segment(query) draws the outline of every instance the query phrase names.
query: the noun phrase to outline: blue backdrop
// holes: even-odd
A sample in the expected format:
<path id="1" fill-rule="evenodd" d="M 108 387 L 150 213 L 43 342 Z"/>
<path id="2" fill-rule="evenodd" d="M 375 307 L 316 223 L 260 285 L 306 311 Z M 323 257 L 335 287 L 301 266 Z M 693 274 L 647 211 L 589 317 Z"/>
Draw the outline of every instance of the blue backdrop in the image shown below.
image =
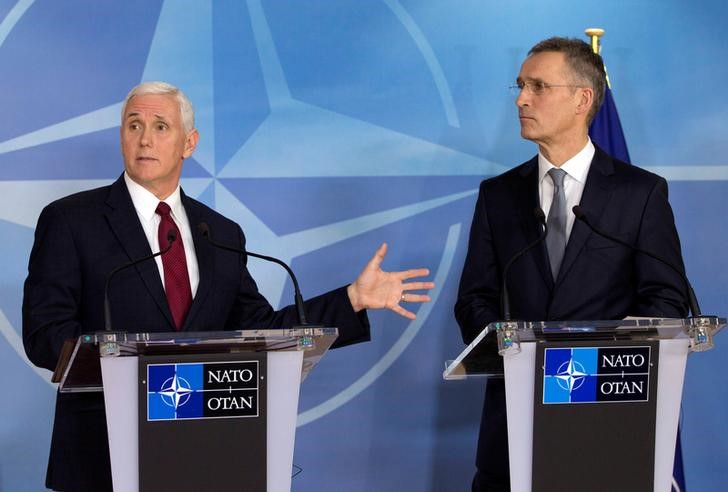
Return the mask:
<path id="1" fill-rule="evenodd" d="M 120 104 L 129 88 L 143 80 L 165 79 L 183 88 L 195 104 L 202 140 L 183 174 L 184 190 L 242 224 L 252 249 L 291 260 L 308 297 L 352 280 L 382 240 L 391 243 L 385 269 L 429 266 L 438 285 L 431 304 L 419 308 L 417 321 L 409 322 L 388 312 L 372 314 L 373 342 L 332 352 L 303 385 L 295 461 L 304 471 L 294 479 L 294 491 L 466 491 L 472 474 L 483 387 L 482 381 L 442 382 L 443 363 L 463 348 L 452 311 L 479 180 L 523 162 L 536 152 L 533 144 L 520 140 L 514 101 L 508 90 L 530 45 L 550 35 L 582 36 L 585 27 L 605 27 L 604 54 L 633 162 L 668 177 L 687 267 L 705 313 L 728 314 L 725 197 L 728 175 L 725 159 L 728 95 L 721 84 L 728 79 L 728 34 L 721 27 L 728 19 L 728 7 L 720 1 L 487 1 L 334 0 L 304 1 L 0 0 L 0 375 L 5 396 L 0 407 L 0 491 L 42 491 L 55 395 L 47 371 L 34 369 L 25 358 L 20 340 L 22 287 L 35 224 L 42 206 L 59 196 L 112 182 L 122 170 L 118 132 Z M 723 490 L 728 479 L 724 409 L 728 404 L 728 387 L 721 378 L 728 342 L 719 337 L 715 351 L 690 357 L 683 406 L 683 436 L 688 489 L 696 491 Z M 281 270 L 254 263 L 251 268 L 271 303 L 287 303 L 292 289 Z"/>

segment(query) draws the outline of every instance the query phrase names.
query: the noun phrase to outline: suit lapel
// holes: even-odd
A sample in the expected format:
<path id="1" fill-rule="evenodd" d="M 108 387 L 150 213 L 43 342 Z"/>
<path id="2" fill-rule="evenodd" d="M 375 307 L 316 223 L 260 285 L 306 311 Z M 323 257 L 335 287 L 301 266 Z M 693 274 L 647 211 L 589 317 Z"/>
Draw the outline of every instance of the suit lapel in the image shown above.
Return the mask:
<path id="1" fill-rule="evenodd" d="M 593 220 L 600 217 L 612 194 L 614 166 L 611 158 L 597 147 L 587 177 L 584 190 L 579 204 L 584 213 Z M 591 233 L 590 229 L 579 220 L 575 220 L 566 248 L 564 257 L 557 281 L 557 286 L 563 282 L 571 267 L 583 248 L 587 239 Z"/>
<path id="2" fill-rule="evenodd" d="M 527 162 L 518 174 L 523 181 L 512 188 L 524 235 L 528 244 L 536 240 L 542 231 L 542 226 L 536 218 L 534 211 L 538 206 L 540 208 L 538 174 L 538 158 L 534 157 L 531 161 Z M 551 290 L 553 286 L 553 280 L 550 271 L 545 243 L 543 243 L 531 252 L 543 279 Z"/>
<path id="3" fill-rule="evenodd" d="M 111 230 L 131 261 L 147 256 L 152 253 L 147 239 L 122 176 L 112 186 L 106 203 L 111 209 L 106 215 Z M 153 259 L 139 263 L 135 267 L 151 296 L 168 321 L 170 331 L 174 331 L 174 325 L 156 263 Z"/>
<path id="4" fill-rule="evenodd" d="M 190 225 L 198 263 L 199 279 L 198 287 L 186 318 L 182 329 L 186 330 L 190 327 L 194 327 L 194 320 L 202 310 L 204 302 L 212 287 L 212 273 L 214 270 L 213 262 L 214 248 L 207 239 L 202 236 L 197 229 L 198 225 L 206 220 L 204 213 L 204 209 L 197 203 L 189 198 L 181 190 L 181 197 Z M 221 331 L 225 327 L 219 327 Z"/>

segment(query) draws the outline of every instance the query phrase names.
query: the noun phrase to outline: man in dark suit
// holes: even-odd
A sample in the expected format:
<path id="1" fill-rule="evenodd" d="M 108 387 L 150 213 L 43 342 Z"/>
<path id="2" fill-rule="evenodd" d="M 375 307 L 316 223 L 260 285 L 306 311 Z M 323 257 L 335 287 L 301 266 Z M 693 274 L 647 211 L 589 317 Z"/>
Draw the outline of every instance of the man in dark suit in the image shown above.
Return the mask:
<path id="1" fill-rule="evenodd" d="M 602 59 L 589 45 L 577 39 L 551 38 L 532 47 L 517 77 L 517 104 L 522 137 L 538 144 L 539 155 L 504 174 L 482 182 L 471 228 L 469 247 L 461 279 L 455 313 L 465 343 L 470 343 L 489 323 L 503 318 L 500 303 L 503 267 L 519 251 L 538 238 L 544 228 L 534 211 L 539 206 L 548 218 L 548 237 L 540 246 L 516 261 L 508 272 L 507 283 L 513 320 L 544 320 L 619 319 L 629 316 L 682 317 L 687 315 L 686 288 L 680 276 L 661 263 L 593 233 L 570 212 L 577 204 L 597 227 L 638 248 L 657 254 L 682 270 L 683 266 L 679 241 L 667 195 L 667 183 L 663 178 L 615 159 L 593 145 L 588 136 L 588 126 L 602 103 L 606 80 Z M 473 483 L 473 491 L 510 490 L 504 380 L 488 380 L 476 461 L 477 470 Z M 486 339 L 497 357 L 492 333 Z"/>
<path id="2" fill-rule="evenodd" d="M 292 305 L 277 312 L 259 293 L 241 255 L 216 248 L 197 231 L 196 225 L 206 223 L 216 242 L 244 250 L 246 240 L 239 226 L 208 207 L 186 196 L 179 185 L 183 162 L 194 151 L 198 141 L 191 104 L 179 89 L 159 81 L 136 86 L 127 97 L 122 111 L 121 146 L 126 171 L 112 185 L 80 193 L 53 202 L 44 209 L 38 221 L 23 299 L 23 339 L 28 358 L 38 366 L 54 370 L 65 340 L 103 329 L 104 284 L 111 269 L 169 246 L 171 235 L 175 237 L 167 254 L 119 272 L 111 284 L 109 294 L 114 328 L 144 332 L 196 331 L 283 328 L 297 324 L 297 314 Z M 103 396 L 99 393 L 58 394 L 46 486 L 58 491 L 98 491 L 112 490 Z M 306 304 L 309 321 L 340 328 L 338 347 L 369 340 L 369 325 L 365 309 L 386 307 L 410 319 L 415 315 L 402 307 L 399 302 L 428 302 L 429 296 L 408 291 L 434 288 L 431 282 L 403 282 L 429 273 L 424 269 L 385 273 L 380 267 L 387 245 L 382 245 L 354 283 L 309 300 Z"/>

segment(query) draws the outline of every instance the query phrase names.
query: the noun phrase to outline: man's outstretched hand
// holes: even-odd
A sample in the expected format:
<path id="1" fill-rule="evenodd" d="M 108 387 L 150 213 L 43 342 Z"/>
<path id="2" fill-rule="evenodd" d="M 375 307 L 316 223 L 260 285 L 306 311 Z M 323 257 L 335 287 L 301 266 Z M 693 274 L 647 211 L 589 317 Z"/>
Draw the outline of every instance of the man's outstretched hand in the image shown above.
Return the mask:
<path id="1" fill-rule="evenodd" d="M 429 270 L 424 268 L 395 272 L 382 271 L 381 266 L 387 251 L 387 244 L 383 243 L 362 271 L 354 283 L 350 284 L 347 289 L 348 295 L 355 312 L 365 309 L 378 309 L 387 308 L 404 317 L 415 320 L 415 314 L 403 308 L 400 303 L 420 303 L 430 301 L 430 297 L 425 294 L 408 293 L 407 291 L 416 291 L 429 290 L 435 287 L 434 282 L 403 282 L 407 280 L 425 276 L 429 274 Z"/>

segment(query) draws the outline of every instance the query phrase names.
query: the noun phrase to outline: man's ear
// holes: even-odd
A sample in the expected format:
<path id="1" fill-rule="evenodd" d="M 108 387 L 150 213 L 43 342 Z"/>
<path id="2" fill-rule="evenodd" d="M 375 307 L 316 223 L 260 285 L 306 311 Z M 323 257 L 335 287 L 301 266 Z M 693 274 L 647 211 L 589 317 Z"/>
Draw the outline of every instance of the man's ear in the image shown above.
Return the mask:
<path id="1" fill-rule="evenodd" d="M 594 90 L 588 87 L 578 88 L 579 93 L 578 96 L 579 98 L 577 102 L 576 111 L 577 114 L 588 114 L 592 107 L 595 103 L 594 96 Z"/>
<path id="2" fill-rule="evenodd" d="M 196 148 L 199 141 L 199 132 L 194 128 L 186 135 L 185 148 L 183 154 L 183 158 L 187 158 L 191 156 Z"/>

